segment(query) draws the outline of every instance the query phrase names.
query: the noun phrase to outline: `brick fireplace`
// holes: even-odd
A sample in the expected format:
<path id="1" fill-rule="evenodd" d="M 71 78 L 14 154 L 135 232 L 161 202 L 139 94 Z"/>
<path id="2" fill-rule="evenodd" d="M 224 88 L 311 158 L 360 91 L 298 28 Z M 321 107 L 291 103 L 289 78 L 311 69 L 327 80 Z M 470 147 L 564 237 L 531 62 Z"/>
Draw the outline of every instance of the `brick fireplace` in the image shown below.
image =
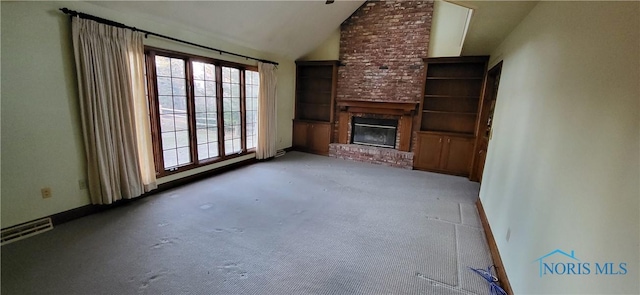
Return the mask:
<path id="1" fill-rule="evenodd" d="M 333 157 L 369 162 L 411 169 L 413 164 L 413 153 L 409 151 L 412 135 L 412 129 L 417 103 L 411 102 L 382 102 L 360 101 L 343 101 L 337 102 L 338 114 L 338 130 L 337 143 L 330 144 L 330 148 L 329 155 Z M 395 140 L 394 147 L 381 147 L 369 144 L 359 144 L 353 142 L 354 123 L 354 118 L 378 119 L 396 121 Z"/>
<path id="2" fill-rule="evenodd" d="M 343 64 L 338 70 L 335 118 L 334 142 L 330 146 L 329 155 L 333 157 L 362 161 L 412 169 L 413 165 L 413 151 L 416 134 L 413 126 L 418 126 L 419 121 L 418 106 L 422 99 L 424 76 L 424 65 L 421 59 L 427 55 L 433 8 L 433 1 L 367 1 L 348 19 L 341 25 L 340 59 Z M 354 143 L 351 139 L 354 118 L 397 120 L 396 141 L 394 148 Z"/>

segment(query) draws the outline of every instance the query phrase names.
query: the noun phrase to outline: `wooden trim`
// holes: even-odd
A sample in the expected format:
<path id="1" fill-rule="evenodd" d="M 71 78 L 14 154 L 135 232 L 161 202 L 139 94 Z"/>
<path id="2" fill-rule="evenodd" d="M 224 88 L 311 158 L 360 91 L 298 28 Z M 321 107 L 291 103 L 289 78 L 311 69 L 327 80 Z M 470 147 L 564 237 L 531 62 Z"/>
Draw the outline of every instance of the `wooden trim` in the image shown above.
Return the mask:
<path id="1" fill-rule="evenodd" d="M 220 158 L 224 158 L 226 154 L 224 148 L 224 120 L 223 116 L 224 112 L 223 105 L 222 67 L 216 65 L 215 69 L 215 73 L 216 99 L 216 114 L 217 118 L 218 146 L 218 153 Z"/>
<path id="2" fill-rule="evenodd" d="M 351 113 L 377 114 L 384 115 L 389 115 L 402 116 L 406 114 L 406 112 L 402 110 L 396 109 L 386 109 L 378 108 L 356 107 L 348 107 L 348 112 Z"/>
<path id="3" fill-rule="evenodd" d="M 124 199 L 108 205 L 87 205 L 51 215 L 50 217 L 54 226 L 83 217 L 131 203 L 150 196 L 206 178 L 211 177 L 237 169 L 242 167 L 251 165 L 259 161 L 255 158 L 249 159 L 219 167 L 206 171 L 165 183 L 159 185 L 157 189 L 153 190 L 133 199 Z"/>
<path id="4" fill-rule="evenodd" d="M 157 82 L 155 60 L 155 51 L 145 51 L 145 61 L 147 81 L 147 97 L 149 105 L 149 114 L 152 142 L 157 143 L 152 146 L 154 161 L 154 165 L 156 172 L 156 176 L 159 176 L 161 171 L 163 171 L 163 161 L 161 144 L 160 123 L 158 100 L 155 98 L 158 97 L 157 90 Z"/>
<path id="5" fill-rule="evenodd" d="M 195 164 L 199 164 L 198 162 L 197 147 L 198 149 L 197 140 L 197 134 L 195 116 L 195 91 L 193 75 L 192 59 L 186 59 L 185 62 L 185 73 L 186 96 L 187 112 L 188 133 L 190 145 L 190 152 L 191 162 Z"/>
<path id="6" fill-rule="evenodd" d="M 404 114 L 408 115 L 415 111 L 417 105 L 419 105 L 419 102 L 380 102 L 364 101 L 346 100 L 337 102 L 337 105 L 341 110 L 351 112 L 375 113 L 378 114 L 403 115 Z"/>
<path id="7" fill-rule="evenodd" d="M 496 273 L 499 281 L 499 285 L 506 291 L 508 295 L 512 295 L 514 294 L 509 282 L 503 263 L 500 256 L 499 251 L 490 227 L 487 217 L 480 199 L 478 198 L 476 204 L 481 222 L 484 230 L 487 241 L 495 267 Z"/>
<path id="8" fill-rule="evenodd" d="M 489 110 L 487 104 L 491 102 L 493 97 L 498 95 L 493 88 L 493 85 L 497 80 L 499 84 L 499 78 L 502 68 L 503 61 L 501 61 L 491 68 L 485 76 L 482 95 L 479 104 L 476 128 L 475 132 L 476 136 L 476 140 L 474 145 L 473 156 L 471 163 L 469 179 L 473 181 L 481 182 L 480 172 L 475 169 L 479 163 L 479 152 L 484 148 L 486 153 L 488 150 L 488 145 L 489 141 L 484 137 L 487 127 L 486 123 L 488 119 L 488 114 Z"/>
<path id="9" fill-rule="evenodd" d="M 240 77 L 240 107 L 241 117 L 240 115 L 241 139 L 241 149 L 242 153 L 247 152 L 246 139 L 247 135 L 246 130 L 246 83 L 245 79 L 246 77 L 246 73 L 244 69 L 240 69 L 239 73 Z"/>
<path id="10" fill-rule="evenodd" d="M 339 114 L 338 135 L 338 143 L 347 144 L 349 141 L 348 134 L 348 130 L 350 123 L 350 116 L 348 112 L 340 112 Z"/>
<path id="11" fill-rule="evenodd" d="M 399 121 L 401 127 L 397 130 L 402 132 L 400 139 L 398 150 L 406 152 L 410 152 L 410 147 L 412 136 L 411 137 L 412 129 L 413 117 L 409 116 L 402 116 Z M 408 132 L 410 134 L 404 134 Z"/>
<path id="12" fill-rule="evenodd" d="M 335 103 L 337 95 L 337 85 L 338 71 L 338 67 L 334 66 L 332 70 L 332 84 L 331 95 L 332 99 L 330 101 L 330 120 L 328 120 L 332 123 L 335 123 Z M 333 137 L 332 135 L 330 139 L 330 142 L 333 142 Z M 339 61 L 335 61 L 338 63 L 339 65 Z M 333 135 L 333 129 L 331 133 Z"/>

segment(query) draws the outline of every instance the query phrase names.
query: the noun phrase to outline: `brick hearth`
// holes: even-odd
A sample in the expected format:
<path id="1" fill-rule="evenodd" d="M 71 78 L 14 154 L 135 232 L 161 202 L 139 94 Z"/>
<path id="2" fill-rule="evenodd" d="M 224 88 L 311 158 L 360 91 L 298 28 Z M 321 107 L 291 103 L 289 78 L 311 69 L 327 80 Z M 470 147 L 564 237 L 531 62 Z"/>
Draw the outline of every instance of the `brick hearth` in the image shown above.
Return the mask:
<path id="1" fill-rule="evenodd" d="M 395 167 L 409 169 L 413 169 L 413 159 L 414 153 L 410 152 L 404 152 L 393 149 L 353 144 L 343 144 L 333 143 L 329 145 L 329 156 L 336 158 L 364 162 L 378 164 Z"/>

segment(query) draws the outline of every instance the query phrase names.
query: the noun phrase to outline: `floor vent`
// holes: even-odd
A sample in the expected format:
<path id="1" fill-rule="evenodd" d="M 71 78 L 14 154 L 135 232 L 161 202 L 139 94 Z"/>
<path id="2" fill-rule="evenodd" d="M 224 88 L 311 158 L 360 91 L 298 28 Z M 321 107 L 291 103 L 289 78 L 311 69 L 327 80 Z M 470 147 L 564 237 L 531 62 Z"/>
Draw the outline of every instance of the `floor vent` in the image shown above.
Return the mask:
<path id="1" fill-rule="evenodd" d="M 2 230 L 1 233 L 1 245 L 5 245 L 34 235 L 48 231 L 54 228 L 50 217 L 30 222 L 14 227 Z"/>

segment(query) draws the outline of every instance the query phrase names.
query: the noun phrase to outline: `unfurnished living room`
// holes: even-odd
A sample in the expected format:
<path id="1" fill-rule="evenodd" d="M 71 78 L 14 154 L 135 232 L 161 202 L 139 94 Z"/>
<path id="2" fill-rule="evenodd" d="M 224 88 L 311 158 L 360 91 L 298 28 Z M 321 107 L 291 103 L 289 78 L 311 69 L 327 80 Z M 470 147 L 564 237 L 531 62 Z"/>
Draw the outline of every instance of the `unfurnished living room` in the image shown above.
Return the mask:
<path id="1" fill-rule="evenodd" d="M 1 27 L 1 290 L 4 294 L 640 294 L 640 1 L 365 1 L 305 1 L 1 1 Z"/>

